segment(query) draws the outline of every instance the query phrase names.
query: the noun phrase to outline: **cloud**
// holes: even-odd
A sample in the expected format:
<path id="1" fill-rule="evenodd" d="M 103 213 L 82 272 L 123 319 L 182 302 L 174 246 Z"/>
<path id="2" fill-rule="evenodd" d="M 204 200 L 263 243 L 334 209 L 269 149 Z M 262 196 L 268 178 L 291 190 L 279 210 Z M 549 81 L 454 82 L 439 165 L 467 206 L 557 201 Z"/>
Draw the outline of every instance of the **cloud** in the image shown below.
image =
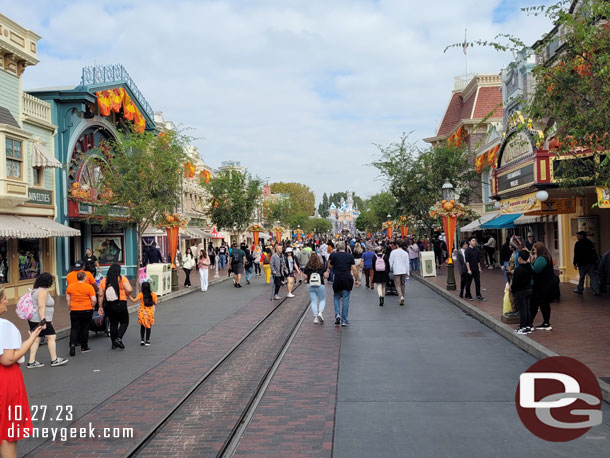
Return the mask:
<path id="1" fill-rule="evenodd" d="M 464 72 L 464 56 L 459 48 L 442 53 L 446 45 L 462 41 L 465 27 L 470 38 L 492 39 L 499 33 L 512 33 L 531 43 L 550 28 L 542 18 L 528 18 L 517 10 L 528 3 L 511 0 L 481 2 L 477 0 L 423 2 L 396 0 L 275 1 L 271 0 L 197 1 L 68 1 L 50 2 L 40 0 L 4 4 L 4 14 L 40 34 L 40 64 L 25 71 L 23 88 L 78 84 L 82 66 L 94 63 L 123 63 L 152 107 L 177 124 L 192 127 L 200 153 L 213 167 L 228 159 L 239 161 L 255 174 L 276 181 L 299 181 L 312 187 L 319 201 L 323 192 L 335 192 L 351 186 L 360 195 L 376 193 L 384 184 L 376 180 L 376 170 L 368 166 L 377 152 L 372 143 L 387 144 L 398 139 L 402 132 L 412 132 L 413 140 L 434 135 L 453 89 L 453 77 Z M 469 48 L 468 71 L 494 74 L 511 61 L 511 56 L 486 49 Z"/>

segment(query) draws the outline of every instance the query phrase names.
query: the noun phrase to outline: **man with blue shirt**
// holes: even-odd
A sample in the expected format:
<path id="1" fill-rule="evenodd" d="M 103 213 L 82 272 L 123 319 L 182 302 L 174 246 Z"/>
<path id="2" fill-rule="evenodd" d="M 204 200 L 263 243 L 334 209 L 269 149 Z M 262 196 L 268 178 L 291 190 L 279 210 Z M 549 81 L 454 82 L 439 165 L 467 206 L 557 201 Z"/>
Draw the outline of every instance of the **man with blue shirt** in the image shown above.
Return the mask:
<path id="1" fill-rule="evenodd" d="M 373 260 L 375 255 L 370 244 L 366 246 L 366 251 L 362 254 L 362 258 L 363 268 L 365 279 L 365 284 L 366 288 L 374 289 L 373 282 L 373 276 L 374 272 L 373 265 Z"/>

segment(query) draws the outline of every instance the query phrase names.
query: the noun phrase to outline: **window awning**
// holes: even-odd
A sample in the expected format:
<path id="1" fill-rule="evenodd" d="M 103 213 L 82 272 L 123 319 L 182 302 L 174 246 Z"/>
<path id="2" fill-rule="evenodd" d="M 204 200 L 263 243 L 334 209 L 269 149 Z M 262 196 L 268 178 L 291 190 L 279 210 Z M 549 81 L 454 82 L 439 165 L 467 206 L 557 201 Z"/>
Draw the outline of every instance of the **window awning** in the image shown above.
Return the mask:
<path id="1" fill-rule="evenodd" d="M 38 238 L 61 237 L 80 236 L 80 231 L 47 218 L 41 217 L 6 215 L 0 215 L 0 237 L 15 238 Z"/>
<path id="2" fill-rule="evenodd" d="M 212 238 L 212 233 L 209 232 L 199 227 L 189 226 L 189 227 L 182 229 L 182 231 L 186 236 L 199 239 L 202 238 Z"/>
<path id="3" fill-rule="evenodd" d="M 499 212 L 495 211 L 497 212 L 492 212 L 486 213 L 479 218 L 471 222 L 464 227 L 460 228 L 460 232 L 464 233 L 465 232 L 472 232 L 478 230 L 481 226 L 483 224 L 493 219 L 498 216 Z"/>
<path id="4" fill-rule="evenodd" d="M 515 220 L 514 223 L 516 225 L 525 225 L 539 223 L 556 222 L 557 218 L 556 215 L 532 215 L 524 214 Z"/>
<path id="5" fill-rule="evenodd" d="M 516 214 L 504 214 L 500 215 L 493 219 L 481 225 L 481 228 L 488 229 L 501 229 L 510 228 L 514 227 L 514 221 L 522 215 L 520 212 Z"/>
<path id="6" fill-rule="evenodd" d="M 56 159 L 42 143 L 38 142 L 33 143 L 32 165 L 33 167 L 52 168 L 61 168 L 62 164 Z"/>

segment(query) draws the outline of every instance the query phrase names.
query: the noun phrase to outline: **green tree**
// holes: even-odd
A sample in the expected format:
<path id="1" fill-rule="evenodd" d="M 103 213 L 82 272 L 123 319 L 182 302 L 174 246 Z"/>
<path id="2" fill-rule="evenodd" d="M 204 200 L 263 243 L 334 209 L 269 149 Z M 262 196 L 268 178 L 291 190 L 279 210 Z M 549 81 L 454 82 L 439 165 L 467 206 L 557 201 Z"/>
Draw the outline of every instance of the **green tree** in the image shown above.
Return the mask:
<path id="1" fill-rule="evenodd" d="M 359 231 L 373 232 L 380 231 L 382 223 L 388 220 L 387 215 L 390 214 L 393 218 L 397 218 L 397 202 L 395 196 L 388 192 L 384 192 L 371 196 L 368 200 L 364 202 L 364 208 L 356 221 L 356 226 Z"/>
<path id="2" fill-rule="evenodd" d="M 313 215 L 315 208 L 315 196 L 308 186 L 300 183 L 290 182 L 287 183 L 281 182 L 272 183 L 270 187 L 272 193 L 288 194 L 290 201 L 290 208 L 292 214 L 304 213 L 308 215 Z"/>
<path id="3" fill-rule="evenodd" d="M 246 171 L 242 172 L 237 170 L 224 170 L 212 177 L 208 183 L 201 183 L 212 197 L 211 203 L 207 213 L 213 223 L 221 230 L 234 231 L 243 231 L 251 224 L 258 202 L 261 197 L 262 183 L 258 177 L 253 177 Z"/>
<path id="4" fill-rule="evenodd" d="M 323 218 L 311 218 L 309 222 L 309 231 L 317 235 L 323 235 L 331 232 L 332 224 L 327 220 Z"/>
<path id="5" fill-rule="evenodd" d="M 446 145 L 421 149 L 408 141 L 408 135 L 403 134 L 398 142 L 385 146 L 377 145 L 379 152 L 378 159 L 372 163 L 377 168 L 388 185 L 388 191 L 396 200 L 395 211 L 391 213 L 394 218 L 403 215 L 411 216 L 430 231 L 439 222 L 429 216 L 430 207 L 437 201 L 441 199 L 441 187 L 447 179 L 453 184 L 457 194 L 457 200 L 468 205 L 471 198 L 480 188 L 480 178 L 474 169 L 471 158 L 465 148 Z"/>
<path id="6" fill-rule="evenodd" d="M 137 225 L 138 258 L 138 266 L 141 260 L 141 243 L 142 235 L 146 229 L 161 222 L 165 212 L 173 212 L 179 206 L 181 193 L 183 167 L 187 158 L 184 149 L 189 139 L 174 130 L 160 135 L 148 131 L 141 133 L 129 132 L 119 132 L 116 140 L 111 140 L 97 148 L 93 153 L 97 156 L 96 166 L 101 173 L 98 192 L 99 199 L 95 212 L 96 217 L 102 217 L 105 224 L 116 223 L 115 215 L 123 209 L 130 221 Z"/>
<path id="7" fill-rule="evenodd" d="M 325 218 L 329 216 L 329 213 L 328 208 L 330 204 L 327 193 L 325 192 L 324 191 L 322 200 L 320 203 L 318 207 L 318 212 L 320 216 L 320 217 Z"/>
<path id="8" fill-rule="evenodd" d="M 266 208 L 265 218 L 267 226 L 272 227 L 279 221 L 280 225 L 289 225 L 289 220 L 292 214 L 291 207 L 291 203 L 289 199 L 281 197 L 274 201 L 268 201 Z"/>

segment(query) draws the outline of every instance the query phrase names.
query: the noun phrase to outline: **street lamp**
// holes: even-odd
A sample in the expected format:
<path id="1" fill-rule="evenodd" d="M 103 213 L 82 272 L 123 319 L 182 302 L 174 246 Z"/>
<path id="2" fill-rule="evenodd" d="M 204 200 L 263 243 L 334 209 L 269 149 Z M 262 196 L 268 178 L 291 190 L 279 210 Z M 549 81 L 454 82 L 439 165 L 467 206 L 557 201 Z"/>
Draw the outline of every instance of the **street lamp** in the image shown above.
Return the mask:
<path id="1" fill-rule="evenodd" d="M 450 218 L 457 218 L 450 216 L 442 216 L 445 232 L 445 238 L 447 243 L 448 257 L 448 269 L 446 290 L 456 290 L 456 286 L 454 268 L 452 257 L 454 235 L 453 233 L 449 233 L 454 225 L 450 224 Z M 443 200 L 448 202 L 454 199 L 454 188 L 447 178 L 441 189 Z"/>

